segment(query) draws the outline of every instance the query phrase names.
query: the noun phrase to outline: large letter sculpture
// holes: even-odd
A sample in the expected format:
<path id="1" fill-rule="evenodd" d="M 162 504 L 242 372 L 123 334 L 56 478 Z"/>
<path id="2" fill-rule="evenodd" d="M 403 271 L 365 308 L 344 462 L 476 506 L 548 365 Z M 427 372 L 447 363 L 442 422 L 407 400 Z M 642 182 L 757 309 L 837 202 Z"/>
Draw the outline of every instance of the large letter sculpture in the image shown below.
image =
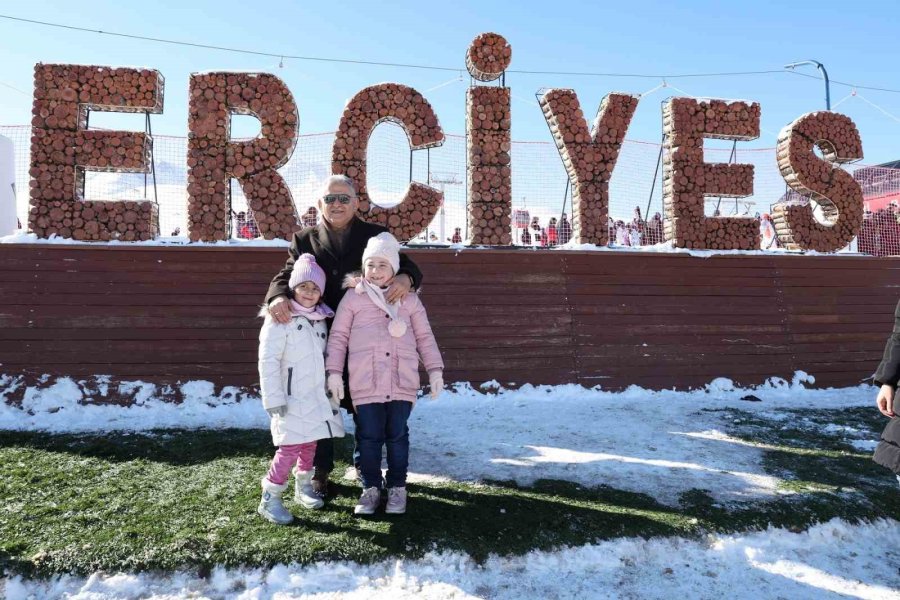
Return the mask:
<path id="1" fill-rule="evenodd" d="M 510 89 L 505 87 L 485 86 L 472 86 L 467 91 L 467 176 L 469 211 L 468 215 L 469 235 L 472 244 L 497 245 L 508 245 L 512 242 L 511 227 L 511 151 Z M 500 77 L 511 62 L 511 47 L 502 36 L 494 33 L 483 33 L 475 38 L 467 51 L 466 62 L 469 73 L 478 81 L 491 81 Z"/>
<path id="2" fill-rule="evenodd" d="M 541 96 L 540 103 L 572 185 L 573 211 L 573 241 L 582 244 L 606 245 L 608 241 L 609 182 L 627 129 L 636 108 L 639 98 L 631 95 L 614 93 L 603 98 L 593 125 L 590 129 L 581 109 L 576 93 L 570 89 L 550 89 Z"/>
<path id="3" fill-rule="evenodd" d="M 717 100 L 697 100 L 690 98 L 673 98 L 664 104 L 663 111 L 666 156 L 664 163 L 664 206 L 666 214 L 666 236 L 677 247 L 701 249 L 759 249 L 759 219 L 732 217 L 706 217 L 704 211 L 704 196 L 742 197 L 752 195 L 754 168 L 751 164 L 715 164 L 703 162 L 703 138 L 751 140 L 759 136 L 760 108 L 758 103 Z"/>
<path id="4" fill-rule="evenodd" d="M 849 173 L 840 168 L 840 164 L 864 158 L 858 130 L 852 120 L 841 114 L 830 112 L 815 112 L 801 116 L 780 131 L 776 154 L 779 168 L 787 184 L 796 192 L 819 203 L 829 223 L 824 225 L 816 219 L 808 202 L 780 202 L 773 207 L 773 218 L 778 236 L 788 248 L 832 252 L 847 246 L 859 232 L 863 222 L 863 197 L 860 185 Z M 813 151 L 818 146 L 825 158 L 818 158 Z"/>
<path id="5" fill-rule="evenodd" d="M 158 70 L 51 64 L 36 64 L 35 73 L 30 173 L 31 180 L 29 226 L 40 237 L 58 236 L 88 241 L 124 240 L 128 241 L 152 239 L 158 235 L 158 206 L 152 201 L 84 201 L 85 170 L 117 172 L 149 172 L 152 141 L 146 134 L 136 132 L 87 130 L 88 111 L 162 113 L 164 81 Z"/>
<path id="6" fill-rule="evenodd" d="M 296 144 L 299 119 L 296 103 L 286 85 L 274 75 L 262 73 L 215 72 L 190 75 L 188 162 L 188 228 L 191 241 L 216 241 L 228 238 L 231 207 L 230 177 L 238 180 L 262 235 L 267 239 L 280 238 L 290 240 L 294 231 L 300 230 L 300 222 L 289 188 L 276 170 L 288 162 Z M 261 126 L 260 136 L 250 141 L 232 142 L 230 131 L 232 114 L 250 115 L 259 119 Z"/>
<path id="7" fill-rule="evenodd" d="M 400 125 L 408 136 L 411 148 L 415 150 L 439 146 L 444 142 L 444 135 L 433 109 L 420 93 L 410 87 L 395 83 L 384 83 L 363 89 L 348 102 L 342 116 L 332 150 L 332 173 L 346 175 L 355 181 L 359 202 L 359 213 L 365 220 L 384 225 L 401 241 L 412 239 L 427 227 L 439 210 L 443 197 L 441 192 L 431 187 L 411 181 L 399 204 L 391 208 L 382 208 L 373 203 L 367 188 L 367 149 L 371 134 L 377 125 L 385 121 L 390 121 Z"/>

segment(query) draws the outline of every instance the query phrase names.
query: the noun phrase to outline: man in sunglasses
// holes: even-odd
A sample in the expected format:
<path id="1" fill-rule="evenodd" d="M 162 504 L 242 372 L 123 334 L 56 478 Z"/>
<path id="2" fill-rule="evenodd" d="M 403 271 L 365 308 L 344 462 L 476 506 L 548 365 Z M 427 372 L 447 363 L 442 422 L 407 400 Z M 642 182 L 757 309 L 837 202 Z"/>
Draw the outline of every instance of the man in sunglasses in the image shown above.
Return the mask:
<path id="1" fill-rule="evenodd" d="M 268 311 L 278 323 L 289 323 L 291 318 L 288 300 L 290 293 L 289 281 L 295 260 L 303 253 L 314 254 L 317 263 L 325 270 L 327 278 L 322 300 L 333 309 L 337 308 L 345 292 L 343 285 L 345 276 L 362 270 L 362 255 L 369 239 L 388 230 L 384 227 L 363 221 L 356 216 L 359 202 L 351 179 L 343 175 L 333 175 L 326 182 L 317 205 L 323 219 L 319 225 L 305 228 L 294 235 L 289 251 L 289 256 L 283 268 L 272 280 L 266 296 Z M 387 300 L 393 303 L 421 285 L 422 275 L 419 269 L 405 254 L 400 254 L 400 267 L 385 293 Z M 326 494 L 328 477 L 334 465 L 333 442 L 331 438 L 318 441 L 314 463 L 313 489 L 322 496 Z M 353 412 L 349 391 L 346 388 L 342 405 L 349 412 Z M 359 457 L 354 450 L 354 464 Z M 349 381 L 345 372 L 344 381 Z"/>

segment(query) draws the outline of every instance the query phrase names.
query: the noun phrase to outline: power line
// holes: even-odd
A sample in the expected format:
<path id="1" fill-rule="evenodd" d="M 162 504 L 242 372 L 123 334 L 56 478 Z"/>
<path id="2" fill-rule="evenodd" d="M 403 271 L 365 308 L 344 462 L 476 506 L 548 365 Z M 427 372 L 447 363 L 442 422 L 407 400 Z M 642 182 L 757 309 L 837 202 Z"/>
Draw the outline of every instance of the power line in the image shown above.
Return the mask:
<path id="1" fill-rule="evenodd" d="M 22 18 L 0 14 L 0 18 L 13 21 L 69 30 L 90 33 L 182 46 L 251 55 L 285 59 L 379 66 L 435 70 L 459 72 L 460 68 L 385 62 L 292 55 L 284 53 L 275 53 L 183 41 L 92 29 L 62 24 Z"/>
<path id="2" fill-rule="evenodd" d="M 28 97 L 32 97 L 32 94 L 10 84 L 0 81 L 0 86 L 8 88 Z"/>
<path id="3" fill-rule="evenodd" d="M 328 57 L 296 55 L 280 52 L 271 52 L 154 37 L 95 29 L 0 14 L 0 18 L 11 21 L 81 32 L 173 45 L 241 54 L 293 60 L 365 65 L 429 70 L 458 72 L 462 71 L 460 67 L 374 61 Z M 743 76 L 785 73 L 783 69 L 767 70 L 675 74 L 667 73 L 652 74 L 644 73 L 586 72 L 565 71 L 508 70 L 507 73 L 531 75 L 550 75 L 584 77 L 608 77 L 658 79 L 693 78 Z M 900 93 L 900 90 L 858 85 L 836 81 L 832 83 L 863 89 Z M 815 76 L 798 72 L 790 72 L 795 75 L 814 78 Z"/>
<path id="4" fill-rule="evenodd" d="M 900 89 L 895 89 L 869 86 L 861 85 L 830 79 L 830 83 L 847 87 L 859 89 L 864 89 L 892 93 L 896 93 L 900 94 Z M 783 72 L 798 76 L 821 80 L 821 77 L 792 70 L 785 70 Z"/>

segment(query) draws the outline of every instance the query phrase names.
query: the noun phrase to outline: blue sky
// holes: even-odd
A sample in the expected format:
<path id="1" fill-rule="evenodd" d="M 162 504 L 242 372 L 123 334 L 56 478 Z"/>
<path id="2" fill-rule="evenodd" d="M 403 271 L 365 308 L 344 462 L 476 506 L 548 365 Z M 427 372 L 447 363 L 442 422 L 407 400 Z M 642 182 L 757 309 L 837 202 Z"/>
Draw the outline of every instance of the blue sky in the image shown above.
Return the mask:
<path id="1" fill-rule="evenodd" d="M 38 0 L 0 8 L 0 13 L 91 28 L 289 54 L 463 67 L 468 42 L 482 30 L 502 33 L 514 47 L 511 69 L 638 73 L 688 73 L 779 69 L 790 61 L 811 58 L 824 62 L 832 79 L 900 90 L 900 47 L 896 38 L 897 4 L 829 2 L 664 2 L 633 0 L 626 3 L 570 2 L 455 2 L 452 6 L 418 2 L 309 2 L 155 1 L 140 9 L 127 2 Z M 277 59 L 179 47 L 47 28 L 0 20 L 0 46 L 4 59 L 0 79 L 0 124 L 27 123 L 30 111 L 29 97 L 6 86 L 31 93 L 32 66 L 38 61 L 153 66 L 166 77 L 165 113 L 153 119 L 155 132 L 176 135 L 186 133 L 186 82 L 191 71 L 217 69 L 250 69 L 275 72 L 287 82 L 299 104 L 302 134 L 335 129 L 344 101 L 365 85 L 392 80 L 418 88 L 432 102 L 446 132 L 463 133 L 465 83 L 446 83 L 457 75 L 451 72 L 285 60 L 280 70 Z M 763 135 L 745 147 L 772 147 L 779 128 L 805 112 L 825 107 L 822 81 L 785 74 L 732 77 L 669 79 L 669 83 L 692 95 L 748 99 L 761 102 Z M 646 92 L 660 84 L 658 79 L 510 74 L 506 82 L 513 90 L 513 137 L 519 140 L 550 140 L 540 110 L 532 104 L 535 90 L 545 86 L 573 87 L 590 113 L 608 91 Z M 868 164 L 900 158 L 900 124 L 856 96 L 837 107 L 858 123 Z M 659 91 L 642 100 L 627 137 L 657 142 L 661 134 L 660 102 L 669 94 Z M 900 114 L 900 94 L 859 89 L 864 98 L 895 115 Z M 139 123 L 138 117 L 99 116 L 94 124 Z M 833 104 L 850 94 L 849 87 L 832 85 Z"/>

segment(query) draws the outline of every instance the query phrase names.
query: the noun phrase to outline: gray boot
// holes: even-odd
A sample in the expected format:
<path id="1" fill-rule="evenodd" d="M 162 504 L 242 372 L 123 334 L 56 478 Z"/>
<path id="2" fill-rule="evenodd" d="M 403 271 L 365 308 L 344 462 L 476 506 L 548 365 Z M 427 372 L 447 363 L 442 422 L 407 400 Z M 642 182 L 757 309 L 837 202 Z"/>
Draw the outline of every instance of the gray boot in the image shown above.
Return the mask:
<path id="1" fill-rule="evenodd" d="M 287 488 L 287 483 L 279 485 L 271 482 L 266 478 L 263 478 L 261 482 L 262 488 L 262 497 L 258 509 L 258 513 L 271 522 L 277 525 L 285 525 L 289 524 L 293 521 L 294 517 L 284 506 L 282 500 L 283 493 Z"/>
<path id="2" fill-rule="evenodd" d="M 308 509 L 318 509 L 324 507 L 324 501 L 313 489 L 310 471 L 295 471 L 295 488 L 294 501 Z"/>

